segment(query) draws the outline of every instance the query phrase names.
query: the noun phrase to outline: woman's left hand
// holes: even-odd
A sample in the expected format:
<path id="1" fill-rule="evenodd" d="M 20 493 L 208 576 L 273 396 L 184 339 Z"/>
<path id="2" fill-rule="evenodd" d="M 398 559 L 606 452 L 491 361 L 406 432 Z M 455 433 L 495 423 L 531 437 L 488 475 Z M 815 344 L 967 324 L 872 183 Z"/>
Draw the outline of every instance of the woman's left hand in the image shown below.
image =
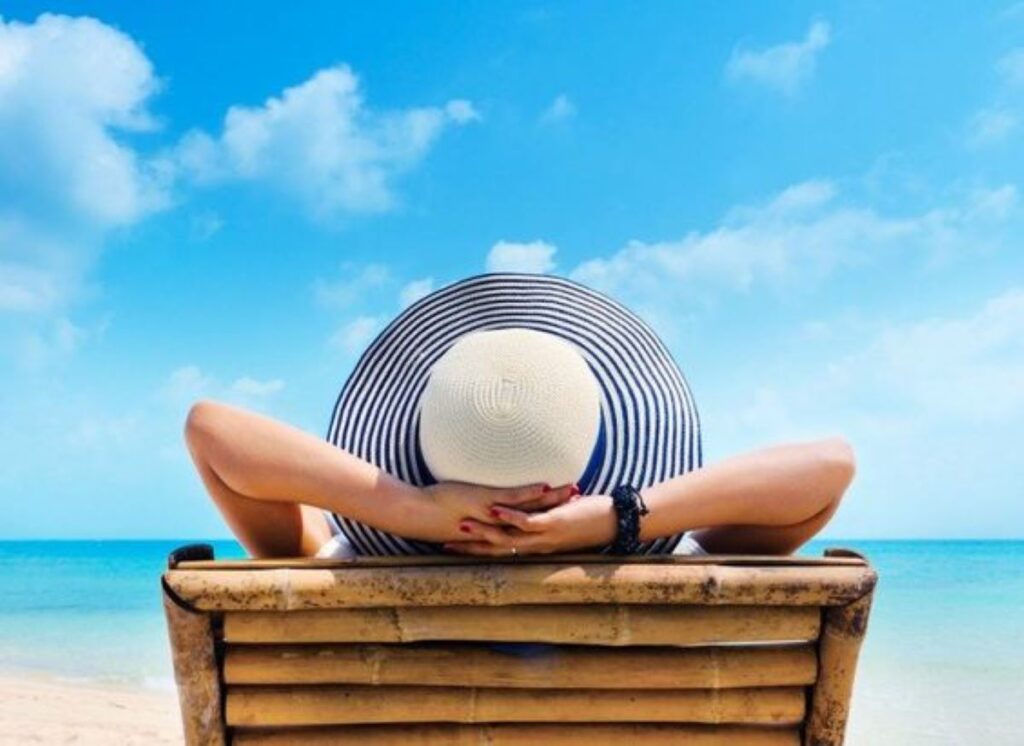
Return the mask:
<path id="1" fill-rule="evenodd" d="M 616 518 L 611 500 L 608 496 L 595 495 L 580 497 L 543 512 L 530 513 L 504 506 L 493 506 L 491 515 L 500 525 L 489 524 L 470 519 L 462 520 L 459 528 L 467 535 L 467 540 L 445 543 L 444 550 L 461 554 L 485 556 L 499 556 L 554 553 L 595 548 L 613 542 L 616 531 Z"/>

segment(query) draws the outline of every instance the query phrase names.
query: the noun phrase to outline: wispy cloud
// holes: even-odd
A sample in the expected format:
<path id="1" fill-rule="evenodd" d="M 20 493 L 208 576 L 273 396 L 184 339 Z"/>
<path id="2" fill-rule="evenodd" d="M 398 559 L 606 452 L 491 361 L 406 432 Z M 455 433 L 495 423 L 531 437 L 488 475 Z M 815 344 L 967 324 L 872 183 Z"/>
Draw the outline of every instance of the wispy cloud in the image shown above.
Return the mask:
<path id="1" fill-rule="evenodd" d="M 458 98 L 440 106 L 383 111 L 372 110 L 365 103 L 356 74 L 345 64 L 320 70 L 307 80 L 256 106 L 233 105 L 227 113 L 219 136 L 195 129 L 183 138 L 175 157 L 187 176 L 200 185 L 239 181 L 259 183 L 295 199 L 320 218 L 349 213 L 372 213 L 390 210 L 399 202 L 393 185 L 400 175 L 420 162 L 446 128 L 475 121 L 481 117 L 470 102 Z"/>
<path id="2" fill-rule="evenodd" d="M 235 380 L 229 387 L 230 392 L 239 396 L 249 398 L 263 398 L 280 392 L 284 387 L 284 381 L 280 379 L 260 380 L 244 376 Z"/>
<path id="3" fill-rule="evenodd" d="M 388 266 L 381 264 L 358 265 L 347 263 L 341 266 L 339 278 L 328 281 L 321 279 L 314 282 L 314 294 L 319 304 L 326 308 L 345 312 L 344 320 L 330 336 L 327 342 L 329 347 L 348 355 L 358 353 L 385 324 L 390 317 L 432 291 L 435 285 L 434 277 L 424 277 L 403 282 Z"/>
<path id="4" fill-rule="evenodd" d="M 469 100 L 461 99 L 456 99 L 448 102 L 445 106 L 445 112 L 452 121 L 458 124 L 466 124 L 472 122 L 482 121 L 482 115 Z"/>
<path id="5" fill-rule="evenodd" d="M 999 82 L 993 98 L 994 102 L 975 112 L 968 120 L 966 130 L 966 142 L 969 147 L 980 148 L 999 145 L 1008 141 L 1014 133 L 1018 131 L 1024 112 L 1020 89 L 1024 88 L 1024 47 L 1017 47 L 1003 54 L 996 62 L 995 69 Z"/>
<path id="6" fill-rule="evenodd" d="M 1002 244 L 1001 231 L 1008 221 L 1021 218 L 1018 189 L 1012 184 L 967 190 L 947 203 L 912 215 L 891 216 L 842 198 L 836 183 L 818 180 L 790 186 L 765 203 L 731 209 L 718 226 L 706 232 L 692 232 L 677 240 L 650 242 L 636 240 L 609 256 L 590 260 L 578 265 L 570 274 L 582 282 L 631 299 L 676 298 L 697 306 L 714 300 L 721 292 L 746 292 L 758 286 L 781 289 L 797 289 L 820 282 L 840 267 L 853 267 L 891 259 L 895 252 L 914 252 L 924 261 L 940 256 L 969 256 Z"/>
<path id="7" fill-rule="evenodd" d="M 762 49 L 735 48 L 726 66 L 725 72 L 727 79 L 734 82 L 752 82 L 791 96 L 796 94 L 813 75 L 819 54 L 829 45 L 831 38 L 831 26 L 825 21 L 815 21 L 810 27 L 804 39 L 796 42 L 789 42 Z"/>
<path id="8" fill-rule="evenodd" d="M 859 508 L 840 517 L 838 530 L 848 535 L 928 536 L 954 523 L 958 535 L 1015 535 L 1023 512 L 1013 509 L 1017 516 L 976 509 L 988 492 L 1022 476 L 1018 445 L 1024 408 L 1024 288 L 1012 286 L 962 310 L 897 321 L 878 316 L 816 324 L 814 341 L 797 338 L 773 340 L 777 355 L 759 355 L 757 366 L 738 366 L 702 398 L 703 415 L 714 427 L 720 448 L 729 450 L 841 432 L 853 440 L 860 455 L 860 473 L 851 499 Z M 971 500 L 950 499 L 958 495 L 973 495 Z"/>
<path id="9" fill-rule="evenodd" d="M 486 261 L 486 268 L 488 272 L 516 272 L 540 274 L 553 271 L 555 267 L 554 257 L 557 249 L 554 245 L 540 240 L 525 243 L 517 242 L 499 241 L 489 251 Z"/>
<path id="10" fill-rule="evenodd" d="M 206 210 L 190 215 L 189 224 L 189 236 L 193 241 L 202 242 L 208 241 L 224 227 L 224 220 L 220 215 L 213 211 Z"/>
<path id="11" fill-rule="evenodd" d="M 399 294 L 399 300 L 400 304 L 403 308 L 410 305 L 428 294 L 434 289 L 435 283 L 433 277 L 426 277 L 411 281 L 404 285 Z"/>
<path id="12" fill-rule="evenodd" d="M 1018 87 L 1024 86 L 1024 47 L 1017 47 L 1004 54 L 997 63 L 996 68 L 1007 84 L 1011 86 Z"/>
<path id="13" fill-rule="evenodd" d="M 383 327 L 386 322 L 386 317 L 363 315 L 345 322 L 332 336 L 329 341 L 330 345 L 349 355 L 359 353 Z"/>
<path id="14" fill-rule="evenodd" d="M 577 107 L 567 94 L 562 93 L 557 96 L 541 114 L 540 121 L 543 124 L 554 124 L 566 121 L 575 117 L 577 113 Z"/>
<path id="15" fill-rule="evenodd" d="M 982 109 L 974 114 L 968 124 L 968 144 L 973 147 L 983 147 L 1003 142 L 1016 130 L 1019 124 L 1019 119 L 1016 113 L 1008 109 L 1000 107 Z"/>
<path id="16" fill-rule="evenodd" d="M 357 304 L 369 294 L 377 291 L 392 281 L 391 271 L 386 265 L 377 263 L 361 266 L 350 263 L 343 263 L 339 270 L 339 277 L 329 280 L 321 278 L 314 281 L 314 294 L 317 301 L 326 307 L 347 308 Z"/>
<path id="17" fill-rule="evenodd" d="M 245 375 L 228 382 L 224 382 L 216 376 L 206 372 L 193 363 L 176 369 L 168 376 L 159 389 L 159 398 L 181 409 L 200 398 L 214 398 L 253 408 L 261 408 L 265 401 L 285 388 L 285 382 L 280 379 L 258 379 Z"/>

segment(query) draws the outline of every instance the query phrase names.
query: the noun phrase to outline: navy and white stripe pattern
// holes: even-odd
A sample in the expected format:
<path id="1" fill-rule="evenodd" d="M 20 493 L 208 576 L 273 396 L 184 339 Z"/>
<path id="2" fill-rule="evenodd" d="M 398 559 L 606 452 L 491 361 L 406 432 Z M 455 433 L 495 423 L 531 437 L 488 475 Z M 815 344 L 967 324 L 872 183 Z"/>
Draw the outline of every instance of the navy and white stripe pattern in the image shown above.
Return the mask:
<path id="1" fill-rule="evenodd" d="M 508 328 L 529 328 L 559 336 L 575 345 L 589 363 L 602 389 L 603 454 L 581 490 L 586 494 L 606 494 L 620 483 L 645 487 L 699 467 L 702 456 L 698 416 L 689 387 L 664 344 L 640 318 L 606 296 L 566 279 L 545 276 L 513 274 L 490 274 L 471 277 L 431 293 L 402 312 L 367 348 L 338 397 L 327 436 L 329 441 L 408 483 L 421 486 L 434 483 L 420 452 L 418 440 L 419 401 L 434 363 L 461 337 L 469 332 Z M 436 554 L 440 548 L 433 544 L 401 538 L 340 516 L 333 516 L 337 527 L 360 555 Z M 682 535 L 652 541 L 641 548 L 643 553 L 671 553 Z"/>

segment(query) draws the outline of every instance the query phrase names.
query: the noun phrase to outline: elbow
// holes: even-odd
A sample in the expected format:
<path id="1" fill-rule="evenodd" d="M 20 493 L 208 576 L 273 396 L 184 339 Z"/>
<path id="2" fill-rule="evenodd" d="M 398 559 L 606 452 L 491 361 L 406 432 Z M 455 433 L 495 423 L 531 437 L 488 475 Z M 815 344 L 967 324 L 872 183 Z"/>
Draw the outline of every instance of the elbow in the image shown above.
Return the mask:
<path id="1" fill-rule="evenodd" d="M 819 443 L 821 464 L 828 484 L 833 487 L 832 493 L 837 503 L 852 481 L 856 473 L 856 459 L 854 450 L 849 441 L 842 437 L 832 437 Z"/>
<path id="2" fill-rule="evenodd" d="M 223 405 L 211 400 L 199 400 L 191 406 L 185 420 L 184 429 L 184 438 L 190 450 L 194 453 L 198 453 L 216 436 L 222 416 Z"/>

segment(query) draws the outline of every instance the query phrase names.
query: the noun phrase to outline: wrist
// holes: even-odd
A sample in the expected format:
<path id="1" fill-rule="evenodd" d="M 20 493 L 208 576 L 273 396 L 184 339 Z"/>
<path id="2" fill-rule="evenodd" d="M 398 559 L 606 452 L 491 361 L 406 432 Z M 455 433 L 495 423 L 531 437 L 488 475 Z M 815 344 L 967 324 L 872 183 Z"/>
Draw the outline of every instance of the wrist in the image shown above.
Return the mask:
<path id="1" fill-rule="evenodd" d="M 392 508 L 388 511 L 393 517 L 394 524 L 385 529 L 405 538 L 427 541 L 441 541 L 450 539 L 449 532 L 442 529 L 446 519 L 440 507 L 427 488 L 418 487 L 396 480 L 397 486 L 387 497 Z"/>
<path id="2" fill-rule="evenodd" d="M 615 555 L 628 555 L 635 554 L 643 544 L 640 538 L 641 530 L 641 520 L 649 511 L 638 488 L 624 483 L 612 490 L 610 495 L 616 518 L 616 536 L 610 548 L 610 552 Z"/>
<path id="3" fill-rule="evenodd" d="M 586 532 L 584 547 L 603 547 L 613 542 L 616 536 L 617 527 L 616 520 L 616 515 L 611 497 L 604 495 L 592 495 L 581 499 L 590 501 L 593 509 L 589 516 L 589 520 L 585 522 Z"/>

